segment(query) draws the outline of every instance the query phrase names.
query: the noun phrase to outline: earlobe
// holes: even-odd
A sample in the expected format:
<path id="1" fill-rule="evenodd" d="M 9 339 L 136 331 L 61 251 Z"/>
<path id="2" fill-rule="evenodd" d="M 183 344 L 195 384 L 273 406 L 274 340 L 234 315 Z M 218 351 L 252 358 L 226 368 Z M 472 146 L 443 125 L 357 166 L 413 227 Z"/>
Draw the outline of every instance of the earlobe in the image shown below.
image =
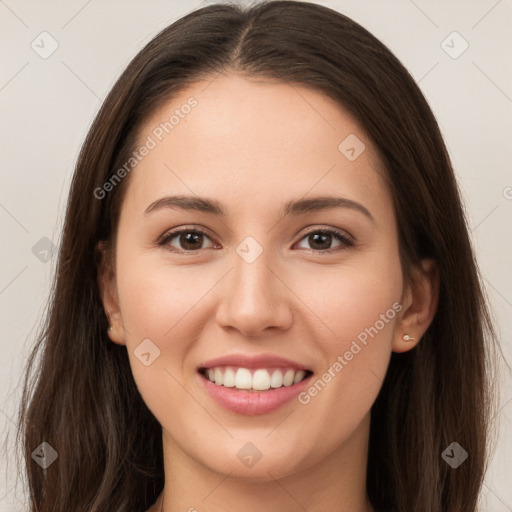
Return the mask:
<path id="1" fill-rule="evenodd" d="M 107 331 L 109 338 L 115 343 L 125 345 L 124 336 L 124 332 L 121 314 L 119 308 L 116 288 L 115 283 L 115 274 L 112 266 L 110 250 L 106 247 L 104 243 L 100 241 L 96 248 L 98 255 L 97 274 L 98 280 L 97 282 L 100 295 L 109 324 Z"/>
<path id="2" fill-rule="evenodd" d="M 404 294 L 407 298 L 406 306 L 400 318 L 397 322 L 395 330 L 395 338 L 392 345 L 392 351 L 399 353 L 409 351 L 417 345 L 433 320 L 436 312 L 439 298 L 439 274 L 437 266 L 434 260 L 430 259 L 424 259 L 421 263 L 422 269 L 416 268 L 411 272 L 410 280 L 405 286 Z"/>

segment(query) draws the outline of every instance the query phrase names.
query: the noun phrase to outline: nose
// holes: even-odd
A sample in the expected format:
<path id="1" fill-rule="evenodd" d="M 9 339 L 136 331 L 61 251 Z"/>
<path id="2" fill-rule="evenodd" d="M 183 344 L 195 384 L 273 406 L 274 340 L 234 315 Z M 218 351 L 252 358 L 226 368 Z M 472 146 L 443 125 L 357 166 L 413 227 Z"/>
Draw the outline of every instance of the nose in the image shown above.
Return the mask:
<path id="1" fill-rule="evenodd" d="M 286 285 L 276 265 L 272 265 L 267 255 L 270 251 L 264 251 L 255 261 L 249 262 L 237 254 L 235 255 L 232 268 L 221 285 L 219 302 L 216 313 L 216 321 L 224 328 L 237 331 L 246 338 L 265 337 L 267 332 L 275 335 L 276 331 L 285 330 L 291 326 L 293 319 L 291 302 L 294 295 Z"/>

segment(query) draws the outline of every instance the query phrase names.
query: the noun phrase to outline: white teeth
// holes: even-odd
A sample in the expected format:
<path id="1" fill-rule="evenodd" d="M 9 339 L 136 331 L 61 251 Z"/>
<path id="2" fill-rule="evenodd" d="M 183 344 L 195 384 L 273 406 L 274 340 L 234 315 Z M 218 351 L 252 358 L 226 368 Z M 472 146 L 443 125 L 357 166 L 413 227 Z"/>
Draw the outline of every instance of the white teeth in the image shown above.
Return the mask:
<path id="1" fill-rule="evenodd" d="M 292 385 L 294 377 L 295 372 L 292 370 L 288 370 L 285 374 L 283 378 L 283 384 L 284 386 L 288 386 Z"/>
<path id="2" fill-rule="evenodd" d="M 305 375 L 305 371 L 303 370 L 299 370 L 295 375 L 294 380 L 293 378 L 293 383 L 295 384 L 299 382 L 303 379 Z"/>
<path id="3" fill-rule="evenodd" d="M 232 388 L 243 390 L 249 390 L 264 391 L 273 388 L 287 387 L 300 382 L 304 379 L 307 371 L 301 370 L 296 371 L 292 369 L 275 369 L 274 371 L 265 369 L 255 369 L 252 374 L 248 368 L 216 367 L 207 369 L 206 373 L 209 380 L 217 385 Z"/>
<path id="4" fill-rule="evenodd" d="M 238 389 L 251 389 L 252 385 L 252 378 L 251 374 L 249 370 L 244 368 L 239 368 L 236 373 L 235 380 L 235 387 Z"/>
<path id="5" fill-rule="evenodd" d="M 219 368 L 215 368 L 215 383 L 218 385 L 222 385 L 223 383 L 223 376 L 222 372 Z"/>
<path id="6" fill-rule="evenodd" d="M 252 378 L 252 388 L 256 390 L 266 390 L 270 388 L 271 379 L 268 371 L 263 369 L 259 369 L 255 371 L 255 372 Z"/>
<path id="7" fill-rule="evenodd" d="M 282 386 L 283 384 L 283 375 L 281 371 L 280 370 L 276 370 L 272 375 L 270 381 L 270 386 L 273 388 L 278 388 Z"/>
<path id="8" fill-rule="evenodd" d="M 227 368 L 224 374 L 223 381 L 223 385 L 226 387 L 235 387 L 235 374 L 234 372 L 231 368 Z"/>

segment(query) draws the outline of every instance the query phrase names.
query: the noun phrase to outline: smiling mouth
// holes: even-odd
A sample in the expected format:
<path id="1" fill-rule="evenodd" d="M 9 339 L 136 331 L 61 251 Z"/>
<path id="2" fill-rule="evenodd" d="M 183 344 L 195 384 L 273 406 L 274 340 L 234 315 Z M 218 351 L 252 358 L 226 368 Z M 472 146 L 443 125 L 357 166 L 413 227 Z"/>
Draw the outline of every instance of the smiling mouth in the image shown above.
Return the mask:
<path id="1" fill-rule="evenodd" d="M 289 387 L 301 382 L 313 374 L 312 370 L 299 370 L 292 368 L 279 367 L 250 369 L 241 367 L 227 366 L 219 366 L 211 368 L 199 368 L 198 371 L 201 376 L 218 386 L 246 392 L 259 392 L 264 391 L 268 392 L 285 387 Z"/>

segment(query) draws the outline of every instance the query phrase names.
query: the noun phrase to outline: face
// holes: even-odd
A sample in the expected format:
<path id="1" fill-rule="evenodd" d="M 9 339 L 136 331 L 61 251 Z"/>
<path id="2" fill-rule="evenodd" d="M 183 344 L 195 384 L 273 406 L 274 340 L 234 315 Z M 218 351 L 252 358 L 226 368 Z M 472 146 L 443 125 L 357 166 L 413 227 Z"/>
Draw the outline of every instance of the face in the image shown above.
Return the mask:
<path id="1" fill-rule="evenodd" d="M 109 335 L 115 343 L 126 344 L 134 377 L 142 397 L 163 428 L 165 449 L 214 471 L 254 479 L 280 478 L 342 456 L 366 440 L 370 409 L 379 392 L 398 333 L 404 291 L 395 215 L 377 152 L 362 127 L 346 111 L 320 93 L 298 86 L 227 75 L 193 85 L 159 109 L 142 127 L 136 149 L 149 148 L 131 173 L 121 211 L 116 245 L 115 276 L 107 286 L 111 298 L 104 300 L 113 329 Z M 185 208 L 200 200 L 213 202 L 216 208 Z M 169 196 L 186 196 L 191 199 L 181 206 Z M 332 198 L 331 203 L 313 202 L 317 198 Z"/>

